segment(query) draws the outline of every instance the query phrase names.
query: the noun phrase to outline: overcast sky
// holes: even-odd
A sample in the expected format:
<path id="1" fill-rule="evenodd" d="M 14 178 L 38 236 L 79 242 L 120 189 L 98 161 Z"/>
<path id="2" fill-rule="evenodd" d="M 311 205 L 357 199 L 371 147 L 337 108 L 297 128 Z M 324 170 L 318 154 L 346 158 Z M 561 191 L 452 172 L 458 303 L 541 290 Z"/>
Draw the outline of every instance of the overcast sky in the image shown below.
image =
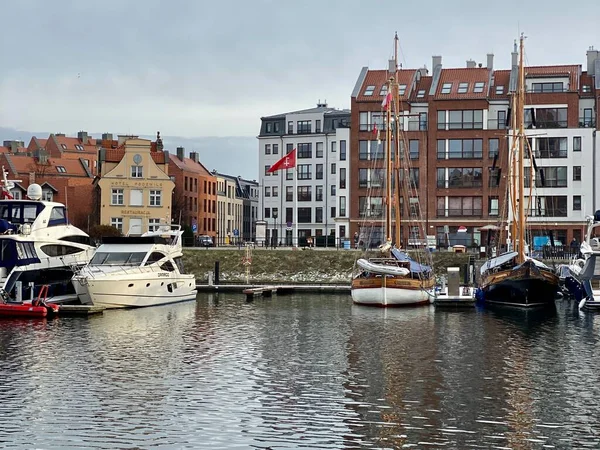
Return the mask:
<path id="1" fill-rule="evenodd" d="M 321 98 L 331 106 L 348 109 L 352 89 L 362 66 L 383 69 L 392 53 L 394 31 L 398 31 L 401 43 L 401 61 L 405 67 L 431 66 L 431 55 L 442 54 L 444 67 L 462 67 L 469 58 L 485 63 L 487 52 L 495 53 L 495 67 L 508 68 L 513 41 L 521 30 L 527 34 L 526 48 L 527 62 L 532 65 L 576 63 L 585 65 L 585 52 L 591 44 L 600 47 L 597 0 L 580 0 L 576 2 L 507 0 L 496 2 L 458 0 L 398 1 L 319 0 L 287 1 L 249 0 L 229 1 L 153 0 L 17 0 L 1 0 L 2 32 L 0 36 L 0 126 L 24 130 L 74 133 L 79 130 L 154 135 L 157 130 L 172 136 L 255 136 L 259 132 L 260 117 L 313 106 Z"/>

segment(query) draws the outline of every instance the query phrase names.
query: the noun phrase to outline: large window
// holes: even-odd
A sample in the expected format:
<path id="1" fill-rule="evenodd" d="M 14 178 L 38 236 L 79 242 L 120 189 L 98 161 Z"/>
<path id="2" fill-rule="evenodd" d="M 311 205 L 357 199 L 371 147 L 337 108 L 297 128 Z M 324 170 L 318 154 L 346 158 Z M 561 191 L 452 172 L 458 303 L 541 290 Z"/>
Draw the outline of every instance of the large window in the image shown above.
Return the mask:
<path id="1" fill-rule="evenodd" d="M 298 180 L 308 180 L 312 179 L 312 165 L 310 164 L 300 164 L 296 167 L 298 167 Z"/>
<path id="2" fill-rule="evenodd" d="M 297 158 L 300 159 L 308 158 L 312 158 L 312 144 L 310 143 L 299 143 L 297 147 Z"/>
<path id="3" fill-rule="evenodd" d="M 567 187 L 567 166 L 560 166 L 558 167 L 538 167 L 537 173 L 535 175 L 535 183 L 536 187 Z M 525 187 L 530 187 L 531 181 L 531 167 L 525 167 L 524 178 Z"/>
<path id="4" fill-rule="evenodd" d="M 312 187 L 310 186 L 298 186 L 298 201 L 300 202 L 311 201 L 312 199 Z"/>
<path id="5" fill-rule="evenodd" d="M 482 187 L 483 183 L 482 176 L 482 168 L 437 168 L 437 187 L 442 188 L 465 188 Z"/>
<path id="6" fill-rule="evenodd" d="M 409 156 L 411 160 L 415 160 L 419 158 L 419 140 L 410 140 L 409 143 Z"/>
<path id="7" fill-rule="evenodd" d="M 324 147 L 323 146 L 323 142 L 317 142 L 316 145 L 316 158 L 323 158 L 323 151 Z"/>
<path id="8" fill-rule="evenodd" d="M 563 82 L 545 82 L 543 83 L 532 83 L 532 89 L 534 93 L 562 92 L 564 91 Z"/>
<path id="9" fill-rule="evenodd" d="M 323 164 L 316 164 L 316 168 L 315 179 L 323 179 Z"/>
<path id="10" fill-rule="evenodd" d="M 359 160 L 369 160 L 384 159 L 385 152 L 382 144 L 375 140 L 371 141 L 361 140 L 359 143 Z"/>
<path id="11" fill-rule="evenodd" d="M 312 208 L 308 207 L 304 208 L 298 208 L 298 223 L 311 223 L 312 221 Z"/>
<path id="12" fill-rule="evenodd" d="M 323 207 L 316 207 L 315 210 L 315 223 L 323 223 Z"/>
<path id="13" fill-rule="evenodd" d="M 115 227 L 116 228 L 121 232 L 123 232 L 123 218 L 111 218 L 111 226 Z"/>
<path id="14" fill-rule="evenodd" d="M 567 196 L 536 196 L 532 206 L 531 216 L 542 217 L 566 217 L 568 209 L 567 206 Z M 525 200 L 525 205 L 530 204 L 528 196 Z"/>
<path id="15" fill-rule="evenodd" d="M 450 139 L 448 142 L 448 150 L 446 154 L 446 140 L 437 140 L 437 158 L 440 159 L 474 159 L 472 158 L 481 159 L 483 156 L 482 143 L 483 143 L 482 139 Z"/>
<path id="16" fill-rule="evenodd" d="M 499 145 L 499 139 L 497 138 L 490 138 L 488 141 L 488 156 L 489 158 L 493 158 L 497 156 L 498 155 Z"/>
<path id="17" fill-rule="evenodd" d="M 455 129 L 483 129 L 483 110 L 452 110 L 448 112 L 448 129 L 452 130 Z"/>
<path id="18" fill-rule="evenodd" d="M 150 190 L 150 206 L 161 206 L 161 191 L 159 190 Z"/>
<path id="19" fill-rule="evenodd" d="M 341 189 L 345 189 L 346 187 L 346 168 L 340 168 L 339 173 L 339 188 Z"/>
<path id="20" fill-rule="evenodd" d="M 359 197 L 359 209 L 361 217 L 378 218 L 383 218 L 383 197 Z"/>
<path id="21" fill-rule="evenodd" d="M 409 187 L 414 189 L 419 187 L 419 168 L 410 168 L 409 171 L 409 179 L 410 185 Z M 404 175 L 405 171 L 401 169 L 400 174 L 400 181 L 403 182 L 405 177 Z M 381 177 L 385 176 L 384 172 L 382 172 Z"/>
<path id="22" fill-rule="evenodd" d="M 289 202 L 293 201 L 293 186 L 286 186 L 286 201 L 290 201 Z"/>
<path id="23" fill-rule="evenodd" d="M 345 217 L 346 215 L 346 197 L 344 196 L 340 196 L 339 201 L 339 213 L 340 217 Z"/>
<path id="24" fill-rule="evenodd" d="M 346 140 L 340 140 L 340 145 L 339 160 L 341 161 L 345 161 L 347 158 L 347 149 Z"/>
<path id="25" fill-rule="evenodd" d="M 311 121 L 297 121 L 297 134 L 310 134 L 311 132 Z"/>
<path id="26" fill-rule="evenodd" d="M 124 205 L 124 190 L 122 189 L 112 189 L 111 198 L 111 205 Z"/>
<path id="27" fill-rule="evenodd" d="M 488 197 L 488 215 L 491 216 L 498 216 L 499 214 L 499 198 L 496 196 L 492 196 Z"/>
<path id="28" fill-rule="evenodd" d="M 497 167 L 490 167 L 488 168 L 489 174 L 489 181 L 488 186 L 491 187 L 499 187 L 501 179 L 501 168 Z"/>
<path id="29" fill-rule="evenodd" d="M 380 168 L 375 168 L 371 169 L 365 168 L 359 168 L 359 187 L 364 188 L 381 187 L 384 185 L 385 175 L 385 170 Z"/>
<path id="30" fill-rule="evenodd" d="M 143 178 L 143 166 L 131 166 L 131 177 L 134 178 Z"/>
<path id="31" fill-rule="evenodd" d="M 527 128 L 567 128 L 567 108 L 536 108 L 535 111 L 532 109 L 525 109 L 525 124 Z"/>
<path id="32" fill-rule="evenodd" d="M 482 215 L 482 197 L 448 197 L 448 206 L 446 209 L 446 197 L 437 197 L 437 217 L 445 217 L 477 216 L 478 217 Z"/>
<path id="33" fill-rule="evenodd" d="M 567 158 L 567 143 L 568 145 L 567 138 L 542 137 L 536 138 L 535 152 L 534 154 L 536 158 Z"/>
<path id="34" fill-rule="evenodd" d="M 323 186 L 321 185 L 317 185 L 319 186 L 315 186 L 315 201 L 323 201 Z"/>

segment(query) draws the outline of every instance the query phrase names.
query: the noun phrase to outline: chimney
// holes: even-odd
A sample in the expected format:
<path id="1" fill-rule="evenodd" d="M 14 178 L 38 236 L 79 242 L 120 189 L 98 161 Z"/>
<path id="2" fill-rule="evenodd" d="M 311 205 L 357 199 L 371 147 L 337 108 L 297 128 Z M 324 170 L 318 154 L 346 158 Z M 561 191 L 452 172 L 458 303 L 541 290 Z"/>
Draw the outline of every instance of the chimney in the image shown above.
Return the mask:
<path id="1" fill-rule="evenodd" d="M 113 136 L 112 133 L 103 133 L 102 136 L 102 140 L 105 141 L 111 141 L 113 140 Z"/>
<path id="2" fill-rule="evenodd" d="M 418 69 L 418 73 L 419 72 L 421 77 L 429 75 L 428 74 L 428 70 L 425 65 L 423 68 Z"/>
<path id="3" fill-rule="evenodd" d="M 190 157 L 194 162 L 198 163 L 198 156 L 199 156 L 197 152 L 190 152 L 189 158 Z"/>
<path id="4" fill-rule="evenodd" d="M 512 53 L 511 52 L 512 60 L 512 66 L 514 67 L 518 66 L 518 58 L 517 43 L 515 39 L 514 45 L 514 49 Z"/>
<path id="5" fill-rule="evenodd" d="M 177 147 L 176 152 L 178 159 L 180 159 L 182 162 L 183 160 L 185 155 L 185 151 L 184 147 Z"/>
<path id="6" fill-rule="evenodd" d="M 587 71 L 588 75 L 596 76 L 600 76 L 600 74 L 596 74 L 595 71 L 595 60 L 599 58 L 600 58 L 600 52 L 597 50 L 595 50 L 592 45 L 588 50 L 587 53 Z"/>
<path id="7" fill-rule="evenodd" d="M 78 138 L 82 143 L 82 144 L 87 145 L 88 143 L 88 135 L 86 131 L 79 131 L 77 136 Z"/>
<path id="8" fill-rule="evenodd" d="M 388 62 L 388 73 L 391 74 L 395 74 L 396 68 L 396 61 L 392 59 L 391 58 Z"/>
<path id="9" fill-rule="evenodd" d="M 469 68 L 476 68 L 476 62 L 474 60 L 470 59 L 466 61 L 466 67 Z"/>
<path id="10" fill-rule="evenodd" d="M 64 137 L 67 136 L 63 133 L 55 133 L 55 136 L 58 137 Z"/>
<path id="11" fill-rule="evenodd" d="M 487 67 L 489 70 L 493 70 L 493 66 L 494 54 L 490 53 L 488 53 L 487 56 Z"/>
<path id="12" fill-rule="evenodd" d="M 436 67 L 442 65 L 442 56 L 433 56 L 432 59 L 432 70 L 435 71 Z"/>

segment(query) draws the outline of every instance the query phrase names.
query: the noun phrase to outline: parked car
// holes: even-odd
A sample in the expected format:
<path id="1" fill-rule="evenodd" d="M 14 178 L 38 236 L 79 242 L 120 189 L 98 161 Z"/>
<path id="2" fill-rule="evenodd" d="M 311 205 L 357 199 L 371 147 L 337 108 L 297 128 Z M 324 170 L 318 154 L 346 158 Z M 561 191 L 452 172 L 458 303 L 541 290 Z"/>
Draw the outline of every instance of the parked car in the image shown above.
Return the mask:
<path id="1" fill-rule="evenodd" d="M 202 235 L 198 237 L 198 245 L 200 246 L 207 247 L 211 247 L 214 245 L 212 237 L 207 235 Z"/>

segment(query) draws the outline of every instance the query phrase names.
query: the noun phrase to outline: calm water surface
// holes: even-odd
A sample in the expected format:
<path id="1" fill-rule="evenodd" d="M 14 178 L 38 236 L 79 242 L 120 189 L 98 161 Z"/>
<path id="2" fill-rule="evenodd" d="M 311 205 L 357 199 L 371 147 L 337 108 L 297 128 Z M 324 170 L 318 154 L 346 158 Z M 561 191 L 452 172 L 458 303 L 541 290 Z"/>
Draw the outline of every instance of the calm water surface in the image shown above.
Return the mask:
<path id="1" fill-rule="evenodd" d="M 265 449 L 292 448 L 501 448 L 526 449 L 559 448 L 600 448 L 600 316 L 578 314 L 574 304 L 559 302 L 555 313 L 490 311 L 440 311 L 431 307 L 383 310 L 352 305 L 349 296 L 288 296 L 246 303 L 240 294 L 199 295 L 197 302 L 136 310 L 108 311 L 103 316 L 42 321 L 2 320 L 0 328 L 0 448 L 254 448 Z"/>

